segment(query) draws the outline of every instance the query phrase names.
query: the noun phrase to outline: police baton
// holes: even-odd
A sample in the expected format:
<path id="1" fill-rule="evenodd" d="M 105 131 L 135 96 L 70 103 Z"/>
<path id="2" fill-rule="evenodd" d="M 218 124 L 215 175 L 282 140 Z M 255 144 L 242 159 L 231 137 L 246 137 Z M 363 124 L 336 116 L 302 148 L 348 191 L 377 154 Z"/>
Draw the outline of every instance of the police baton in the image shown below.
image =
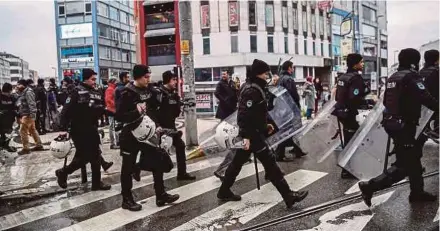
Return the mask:
<path id="1" fill-rule="evenodd" d="M 390 136 L 388 136 L 387 141 L 386 150 L 384 162 L 384 166 L 383 173 L 386 174 L 387 174 L 388 162 L 388 158 L 390 154 L 390 149 L 389 151 L 390 146 L 390 142 L 391 140 Z"/>
<path id="2" fill-rule="evenodd" d="M 260 186 L 259 175 L 257 161 L 256 155 L 254 152 L 254 165 L 256 173 L 256 179 L 257 185 L 257 189 L 260 190 Z"/>
<path id="3" fill-rule="evenodd" d="M 345 146 L 343 140 L 341 127 L 340 123 L 341 123 L 339 119 L 337 119 L 338 128 L 339 132 L 340 141 L 343 149 L 344 147 L 345 149 Z"/>

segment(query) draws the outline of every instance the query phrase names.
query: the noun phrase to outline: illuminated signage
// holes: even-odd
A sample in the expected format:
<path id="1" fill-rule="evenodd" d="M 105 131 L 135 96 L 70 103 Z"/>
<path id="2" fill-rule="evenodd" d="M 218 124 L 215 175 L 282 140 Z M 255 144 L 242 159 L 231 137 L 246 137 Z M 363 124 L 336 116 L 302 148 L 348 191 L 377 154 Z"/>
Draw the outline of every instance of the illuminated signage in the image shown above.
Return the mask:
<path id="1" fill-rule="evenodd" d="M 77 38 L 86 37 L 92 37 L 93 33 L 92 32 L 92 23 L 84 23 L 80 24 L 76 24 L 64 25 L 60 26 L 61 34 L 61 39 Z"/>

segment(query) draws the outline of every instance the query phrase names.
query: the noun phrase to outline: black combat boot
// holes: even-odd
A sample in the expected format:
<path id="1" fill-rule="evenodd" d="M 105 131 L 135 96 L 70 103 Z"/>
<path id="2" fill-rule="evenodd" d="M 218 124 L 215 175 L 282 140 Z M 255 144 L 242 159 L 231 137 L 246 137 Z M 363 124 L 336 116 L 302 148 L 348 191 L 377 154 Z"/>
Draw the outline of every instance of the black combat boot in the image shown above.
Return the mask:
<path id="1" fill-rule="evenodd" d="M 103 170 L 106 171 L 113 165 L 113 162 L 104 162 L 106 161 L 102 162 L 101 167 L 102 165 Z"/>
<path id="2" fill-rule="evenodd" d="M 196 177 L 191 175 L 187 173 L 182 173 L 177 175 L 177 180 L 180 181 L 191 180 L 195 180 L 196 178 Z"/>
<path id="3" fill-rule="evenodd" d="M 59 169 L 55 171 L 55 175 L 57 176 L 57 181 L 59 186 L 64 189 L 67 188 L 67 178 L 68 176 L 63 169 Z"/>
<path id="4" fill-rule="evenodd" d="M 369 184 L 369 182 L 363 181 L 364 182 L 359 182 L 358 185 L 362 195 L 362 197 L 365 203 L 369 208 L 372 204 L 371 201 L 373 194 L 374 193 Z"/>
<path id="5" fill-rule="evenodd" d="M 416 192 L 418 193 L 411 192 L 409 196 L 409 200 L 411 203 L 422 202 L 433 202 L 437 200 L 437 196 L 436 196 L 424 191 L 420 192 Z"/>
<path id="6" fill-rule="evenodd" d="M 308 191 L 292 191 L 289 186 L 285 179 L 284 178 L 281 180 L 276 182 L 272 182 L 272 183 L 277 189 L 282 196 L 286 205 L 286 206 L 289 210 L 296 202 L 300 202 L 301 201 L 308 195 Z"/>
<path id="7" fill-rule="evenodd" d="M 241 196 L 240 195 L 236 195 L 231 191 L 230 190 L 226 191 L 226 190 L 224 191 L 220 189 L 217 194 L 217 198 L 221 200 L 222 201 L 239 201 L 241 200 Z"/>
<path id="8" fill-rule="evenodd" d="M 90 190 L 95 191 L 102 190 L 104 191 L 109 190 L 111 189 L 111 185 L 106 184 L 102 182 L 100 182 L 99 185 L 92 185 L 92 189 Z"/>
<path id="9" fill-rule="evenodd" d="M 123 198 L 122 207 L 124 209 L 126 209 L 130 211 L 139 211 L 143 208 L 142 207 L 141 205 L 136 203 L 134 200 L 132 195 L 131 192 L 129 193 L 124 193 L 122 194 Z"/>
<path id="10" fill-rule="evenodd" d="M 169 204 L 174 202 L 178 200 L 181 197 L 177 194 L 172 195 L 167 193 L 163 193 L 162 195 L 158 196 L 156 194 L 156 205 L 159 207 L 166 205 L 164 204 Z"/>

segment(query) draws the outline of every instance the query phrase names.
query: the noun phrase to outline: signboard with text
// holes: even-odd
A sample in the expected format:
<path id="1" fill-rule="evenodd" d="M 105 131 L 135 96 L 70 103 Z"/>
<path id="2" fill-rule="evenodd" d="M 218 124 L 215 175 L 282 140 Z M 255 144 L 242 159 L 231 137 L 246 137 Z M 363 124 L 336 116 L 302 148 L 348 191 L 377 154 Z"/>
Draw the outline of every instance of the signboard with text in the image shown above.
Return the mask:
<path id="1" fill-rule="evenodd" d="M 61 39 L 79 38 L 84 37 L 92 37 L 93 34 L 92 29 L 92 23 L 84 23 L 80 24 L 76 24 L 62 25 L 60 27 L 61 35 Z"/>
<path id="2" fill-rule="evenodd" d="M 92 57 L 77 57 L 73 58 L 69 58 L 61 59 L 61 63 L 69 63 L 86 62 L 93 62 L 94 60 L 94 58 Z"/>
<path id="3" fill-rule="evenodd" d="M 205 109 L 212 110 L 212 103 L 213 105 L 212 97 L 212 93 L 197 93 L 196 96 L 196 109 L 204 109 L 205 112 L 207 110 Z"/>
<path id="4" fill-rule="evenodd" d="M 238 26 L 239 22 L 238 7 L 238 2 L 229 2 L 229 26 Z"/>

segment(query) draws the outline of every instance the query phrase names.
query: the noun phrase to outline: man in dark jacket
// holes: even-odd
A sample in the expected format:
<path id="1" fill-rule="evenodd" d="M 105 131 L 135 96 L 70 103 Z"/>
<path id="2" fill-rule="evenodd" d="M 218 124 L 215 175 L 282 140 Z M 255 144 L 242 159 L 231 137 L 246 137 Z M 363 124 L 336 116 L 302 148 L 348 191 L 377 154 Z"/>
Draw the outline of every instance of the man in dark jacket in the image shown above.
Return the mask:
<path id="1" fill-rule="evenodd" d="M 124 87 L 129 83 L 130 79 L 129 73 L 127 72 L 121 72 L 119 75 L 119 80 L 120 80 L 117 84 L 115 91 L 115 104 L 116 106 L 121 96 L 121 93 Z"/>
<path id="2" fill-rule="evenodd" d="M 46 117 L 47 103 L 47 97 L 46 90 L 44 86 L 44 79 L 38 79 L 37 86 L 35 89 L 35 92 L 37 104 L 37 109 L 36 128 L 40 135 L 43 135 L 47 133 L 46 127 L 45 124 Z"/>
<path id="3" fill-rule="evenodd" d="M 223 120 L 233 113 L 234 113 L 237 107 L 238 95 L 238 90 L 235 86 L 234 82 L 230 80 L 229 75 L 227 71 L 223 71 L 222 74 L 222 78 L 218 83 L 214 94 L 217 99 L 219 100 L 219 104 L 218 109 L 216 113 L 216 118 Z"/>
<path id="4" fill-rule="evenodd" d="M 297 90 L 296 83 L 292 75 L 294 70 L 293 62 L 289 61 L 285 61 L 282 66 L 282 72 L 277 82 L 278 86 L 284 87 L 288 92 L 298 107 L 301 110 L 300 101 L 300 97 Z M 285 157 L 285 150 L 287 146 L 293 146 L 292 152 L 295 153 L 296 158 L 299 158 L 306 155 L 298 145 L 294 143 L 293 139 L 289 139 L 279 145 L 276 150 L 276 155 L 277 161 L 292 161 L 292 159 Z"/>
<path id="5" fill-rule="evenodd" d="M 5 134 L 11 133 L 13 129 L 13 124 L 17 116 L 16 99 L 11 95 L 12 89 L 12 85 L 8 83 L 4 83 L 2 87 L 2 91 L 0 97 L 0 148 L 3 148 L 10 152 L 14 152 L 17 150 L 13 147 L 9 146 L 9 142 Z"/>

